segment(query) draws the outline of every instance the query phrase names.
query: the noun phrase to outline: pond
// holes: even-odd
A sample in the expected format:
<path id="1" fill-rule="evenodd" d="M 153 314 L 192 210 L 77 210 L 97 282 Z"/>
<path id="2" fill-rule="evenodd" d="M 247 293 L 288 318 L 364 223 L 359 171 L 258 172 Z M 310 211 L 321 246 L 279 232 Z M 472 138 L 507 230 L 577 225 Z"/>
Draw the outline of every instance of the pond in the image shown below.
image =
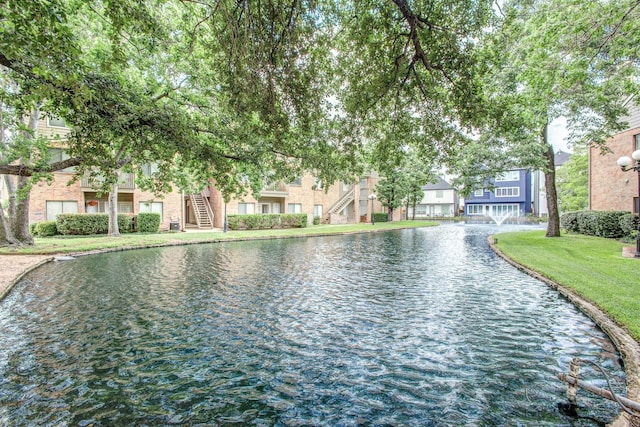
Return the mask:
<path id="1" fill-rule="evenodd" d="M 486 238 L 493 233 L 515 227 L 450 224 L 435 227 L 356 235 L 182 246 L 111 253 L 46 264 L 25 277 L 0 306 L 0 425 L 117 425 L 391 426 L 598 425 L 612 420 L 618 412 L 613 404 L 582 391 L 579 396 L 581 418 L 568 418 L 557 409 L 565 399 L 566 386 L 557 379 L 558 372 L 567 372 L 572 357 L 586 358 L 605 367 L 614 378 L 615 392 L 624 392 L 624 373 L 612 343 L 593 322 L 552 289 L 515 269 L 489 251 Z M 584 365 L 582 378 L 604 388 L 604 378 Z"/>

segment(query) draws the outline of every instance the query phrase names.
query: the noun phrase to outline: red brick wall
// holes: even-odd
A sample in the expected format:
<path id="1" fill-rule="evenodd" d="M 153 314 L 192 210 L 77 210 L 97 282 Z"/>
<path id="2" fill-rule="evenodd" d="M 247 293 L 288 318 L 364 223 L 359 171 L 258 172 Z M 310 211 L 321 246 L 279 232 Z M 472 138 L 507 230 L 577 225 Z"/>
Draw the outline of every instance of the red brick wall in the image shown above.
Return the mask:
<path id="1" fill-rule="evenodd" d="M 602 155 L 599 148 L 591 148 L 589 155 L 589 201 L 591 210 L 609 210 L 632 211 L 634 197 L 638 197 L 638 177 L 636 172 L 623 172 L 616 162 L 620 156 L 630 156 L 634 149 L 634 135 L 640 134 L 640 128 L 635 128 L 617 135 L 608 140 L 606 145 L 611 151 Z"/>

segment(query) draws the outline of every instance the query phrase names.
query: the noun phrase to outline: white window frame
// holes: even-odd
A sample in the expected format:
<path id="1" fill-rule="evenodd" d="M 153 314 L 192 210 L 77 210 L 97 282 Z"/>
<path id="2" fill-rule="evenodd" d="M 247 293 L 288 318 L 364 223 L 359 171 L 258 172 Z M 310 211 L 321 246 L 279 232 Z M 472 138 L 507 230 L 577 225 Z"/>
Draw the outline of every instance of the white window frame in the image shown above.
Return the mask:
<path id="1" fill-rule="evenodd" d="M 253 203 L 238 203 L 238 214 L 242 215 L 245 214 L 255 214 L 255 204 Z"/>
<path id="2" fill-rule="evenodd" d="M 302 204 L 300 203 L 288 203 L 287 210 L 288 213 L 293 214 L 297 214 L 302 213 Z"/>
<path id="3" fill-rule="evenodd" d="M 139 213 L 159 213 L 162 220 L 163 216 L 163 202 L 153 201 L 139 201 Z"/>
<path id="4" fill-rule="evenodd" d="M 514 171 L 508 171 L 501 174 L 496 177 L 495 180 L 497 182 L 509 182 L 520 181 L 520 172 L 516 170 Z"/>
<path id="5" fill-rule="evenodd" d="M 520 188 L 518 187 L 496 187 L 495 190 L 495 198 L 510 197 L 519 197 L 520 195 Z"/>
<path id="6" fill-rule="evenodd" d="M 315 204 L 317 205 L 314 205 L 314 217 L 322 217 L 323 213 L 323 205 L 319 204 Z"/>
<path id="7" fill-rule="evenodd" d="M 480 204 L 469 204 L 471 205 L 467 205 L 467 215 L 484 215 L 484 205 Z"/>
<path id="8" fill-rule="evenodd" d="M 45 210 L 46 220 L 56 220 L 56 216 L 59 214 L 74 213 L 78 213 L 78 201 L 70 200 L 47 200 L 45 203 Z M 53 206 L 59 204 L 60 209 L 54 213 L 52 212 Z"/>
<path id="9" fill-rule="evenodd" d="M 68 127 L 66 124 L 65 120 L 59 117 L 55 116 L 50 116 L 48 117 L 47 118 L 47 126 L 53 128 L 59 128 L 68 129 Z M 62 123 L 62 125 L 55 123 L 57 124 L 52 124 L 52 121 L 57 121 Z"/>
<path id="10" fill-rule="evenodd" d="M 484 195 L 484 189 L 478 189 L 480 190 L 475 190 L 473 194 L 475 198 L 476 197 L 483 197 Z"/>

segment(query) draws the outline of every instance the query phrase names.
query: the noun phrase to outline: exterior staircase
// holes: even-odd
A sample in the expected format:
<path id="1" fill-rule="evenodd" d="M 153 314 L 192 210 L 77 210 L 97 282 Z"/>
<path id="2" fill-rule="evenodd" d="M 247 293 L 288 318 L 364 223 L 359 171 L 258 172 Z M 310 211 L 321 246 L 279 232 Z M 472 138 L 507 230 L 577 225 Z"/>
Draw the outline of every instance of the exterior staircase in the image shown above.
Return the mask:
<path id="1" fill-rule="evenodd" d="M 204 194 L 200 193 L 201 194 L 190 194 L 191 205 L 194 211 L 194 216 L 195 214 L 198 229 L 213 229 L 213 213 L 209 204 Z"/>
<path id="2" fill-rule="evenodd" d="M 340 212 L 355 200 L 355 188 L 352 184 L 348 190 L 344 192 L 336 202 L 326 211 L 324 216 L 325 220 L 329 220 L 332 214 L 336 214 Z"/>

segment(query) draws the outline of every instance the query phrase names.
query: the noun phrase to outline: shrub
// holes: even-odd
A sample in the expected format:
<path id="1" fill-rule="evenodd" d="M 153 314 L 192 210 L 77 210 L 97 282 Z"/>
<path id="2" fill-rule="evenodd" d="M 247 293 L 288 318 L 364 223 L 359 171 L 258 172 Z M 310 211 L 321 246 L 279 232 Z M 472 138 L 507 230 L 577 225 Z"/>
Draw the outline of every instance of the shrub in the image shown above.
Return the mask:
<path id="1" fill-rule="evenodd" d="M 246 214 L 242 215 L 227 215 L 227 224 L 229 229 L 234 230 L 245 229 L 250 230 L 254 229 L 285 228 L 292 227 L 299 228 L 303 228 L 307 226 L 307 214 Z"/>
<path id="2" fill-rule="evenodd" d="M 640 220 L 639 216 L 631 213 L 627 213 L 619 218 L 620 227 L 622 231 L 624 237 L 630 237 L 634 236 L 637 231 Z"/>
<path id="3" fill-rule="evenodd" d="M 137 221 L 138 231 L 141 232 L 155 233 L 159 231 L 161 220 L 160 214 L 156 213 L 139 213 L 137 217 Z"/>
<path id="4" fill-rule="evenodd" d="M 579 212 L 568 212 L 561 215 L 560 220 L 560 227 L 568 232 L 579 233 L 577 217 Z"/>
<path id="5" fill-rule="evenodd" d="M 381 212 L 383 213 L 373 213 L 373 216 L 374 222 L 388 222 L 388 213 Z"/>
<path id="6" fill-rule="evenodd" d="M 596 222 L 596 214 L 592 211 L 582 211 L 578 213 L 577 218 L 578 228 L 578 232 L 581 234 L 595 236 L 596 234 L 595 224 Z"/>
<path id="7" fill-rule="evenodd" d="M 30 223 L 29 226 L 29 233 L 33 236 L 37 236 L 37 225 L 40 223 L 36 222 L 34 223 Z"/>
<path id="8" fill-rule="evenodd" d="M 314 216 L 313 221 L 313 225 L 318 225 L 320 224 L 321 218 L 318 216 Z"/>
<path id="9" fill-rule="evenodd" d="M 595 230 L 597 236 L 607 238 L 620 238 L 624 236 L 624 233 L 620 225 L 620 218 L 628 212 L 618 211 L 595 211 L 596 217 Z"/>
<path id="10" fill-rule="evenodd" d="M 577 212 L 569 212 L 562 215 L 560 219 L 561 227 L 569 232 L 573 232 L 582 234 L 608 238 L 619 238 L 625 236 L 626 233 L 621 224 L 622 219 L 629 213 L 621 211 L 581 211 Z"/>
<path id="11" fill-rule="evenodd" d="M 100 214 L 88 214 L 59 214 L 56 218 L 56 223 L 58 232 L 63 235 L 79 235 L 106 234 L 108 231 L 108 214 L 98 213 Z"/>
<path id="12" fill-rule="evenodd" d="M 39 222 L 35 228 L 36 235 L 43 237 L 47 237 L 54 236 L 59 234 L 57 228 L 55 219 L 54 220 L 46 221 Z"/>
<path id="13" fill-rule="evenodd" d="M 122 233 L 129 233 L 133 231 L 133 215 L 131 214 L 118 214 L 117 219 L 119 232 Z"/>

